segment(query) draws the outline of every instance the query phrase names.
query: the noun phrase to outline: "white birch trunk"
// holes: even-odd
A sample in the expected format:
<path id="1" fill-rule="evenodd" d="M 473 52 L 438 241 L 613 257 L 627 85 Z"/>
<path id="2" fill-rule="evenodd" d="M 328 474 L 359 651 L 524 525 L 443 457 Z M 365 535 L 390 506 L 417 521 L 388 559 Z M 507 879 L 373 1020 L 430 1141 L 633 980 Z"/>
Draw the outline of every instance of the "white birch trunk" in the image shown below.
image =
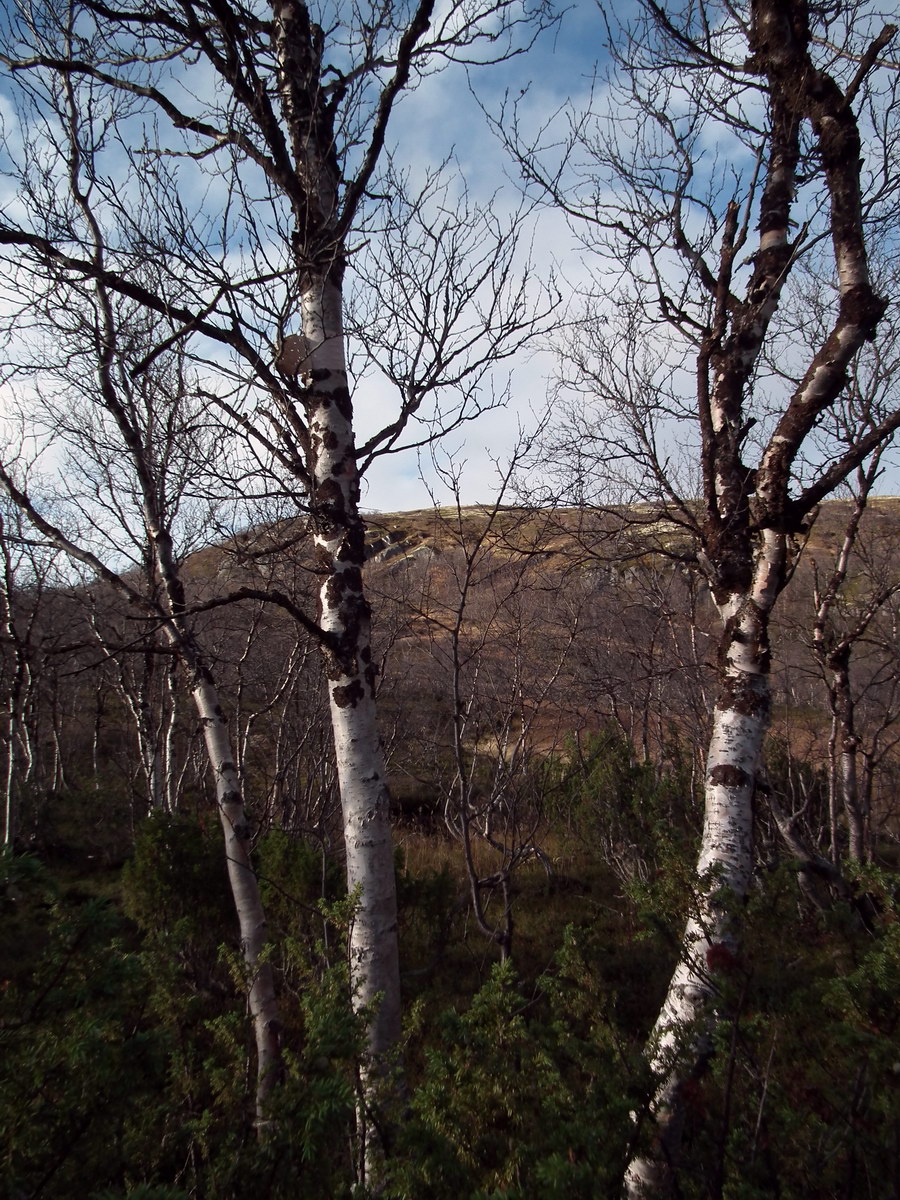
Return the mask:
<path id="1" fill-rule="evenodd" d="M 147 794 L 147 816 L 163 809 L 162 778 L 162 760 L 157 732 L 154 727 L 149 689 L 146 679 L 139 684 L 137 694 L 133 694 L 122 671 L 119 678 L 119 691 L 134 720 L 139 756 Z"/>
<path id="2" fill-rule="evenodd" d="M 375 673 L 370 646 L 370 610 L 363 593 L 364 528 L 358 512 L 359 486 L 345 358 L 340 285 L 333 279 L 316 280 L 303 292 L 303 317 L 308 356 L 302 369 L 306 382 L 317 562 L 323 578 L 319 596 L 319 622 L 330 642 L 325 650 L 327 682 L 343 818 L 348 889 L 359 890 L 358 906 L 350 937 L 351 978 L 356 1007 L 369 1009 L 368 1047 L 377 1071 L 387 1064 L 383 1061 L 399 1039 L 401 1014 L 396 892 L 389 798 L 381 743 L 377 727 L 374 688 Z"/>
<path id="3" fill-rule="evenodd" d="M 272 968 L 263 958 L 267 937 L 267 924 L 250 855 L 250 831 L 244 809 L 241 784 L 234 762 L 227 725 L 214 685 L 199 672 L 192 685 L 192 694 L 202 726 L 209 761 L 214 777 L 217 803 L 224 835 L 228 875 L 239 923 L 242 953 L 248 972 L 249 1006 L 255 1037 L 257 1056 L 256 1112 L 258 1128 L 265 1128 L 268 1100 L 281 1075 L 280 1025 Z"/>
<path id="4" fill-rule="evenodd" d="M 10 697 L 10 710 L 7 722 L 7 758 L 4 794 L 4 826 L 3 845 L 12 848 L 15 838 L 14 790 L 16 765 L 15 758 L 15 719 L 13 715 L 12 698 Z"/>
<path id="5" fill-rule="evenodd" d="M 632 1159 L 625 1176 L 625 1193 L 633 1199 L 666 1193 L 684 1119 L 682 1093 L 684 1085 L 703 1071 L 711 1051 L 718 974 L 736 965 L 738 948 L 734 917 L 746 894 L 752 870 L 753 797 L 770 711 L 768 619 L 783 578 L 785 548 L 783 535 L 767 531 L 757 558 L 751 590 L 723 605 L 722 673 L 706 767 L 705 788 L 705 820 L 697 866 L 698 891 L 694 911 L 686 925 L 680 957 L 648 1044 L 647 1058 L 658 1084 L 649 1112 L 655 1127 L 655 1143 L 650 1153 Z"/>
<path id="6" fill-rule="evenodd" d="M 164 802 L 162 786 L 162 756 L 160 746 L 160 732 L 154 721 L 152 706 L 152 678 L 154 671 L 152 660 L 148 665 L 144 675 L 140 682 L 137 700 L 139 731 L 139 737 L 146 780 L 150 813 L 162 811 Z"/>
<path id="7" fill-rule="evenodd" d="M 244 810 L 241 782 L 235 766 L 227 725 L 212 678 L 207 670 L 185 618 L 185 594 L 173 548 L 170 530 L 160 515 L 157 490 L 143 444 L 101 365 L 100 375 L 104 388 L 104 403 L 118 423 L 143 496 L 145 530 L 164 589 L 167 609 L 163 632 L 189 676 L 189 687 L 202 725 L 208 760 L 214 776 L 217 803 L 225 838 L 227 868 L 240 928 L 242 950 L 248 973 L 249 1001 L 257 1048 L 256 1112 L 258 1129 L 262 1134 L 268 1121 L 268 1098 L 281 1073 L 280 1030 L 272 969 L 262 955 L 266 939 L 266 922 L 257 881 L 250 859 L 249 828 Z M 90 551 L 73 542 L 34 508 L 26 493 L 19 489 L 0 463 L 0 487 L 46 538 L 76 562 L 85 563 L 102 579 L 130 602 L 145 607 L 145 598 L 123 577 L 110 570 Z M 55 681 L 52 708 L 54 723 L 54 744 L 58 754 Z M 161 615 L 154 604 L 154 616 Z"/>
<path id="8" fill-rule="evenodd" d="M 212 678 L 200 657 L 190 631 L 183 626 L 184 590 L 172 549 L 171 535 L 157 520 L 149 503 L 146 512 L 146 523 L 172 615 L 166 634 L 189 673 L 191 694 L 201 722 L 208 759 L 214 778 L 217 804 L 224 835 L 227 868 L 240 931 L 242 953 L 248 976 L 248 999 L 257 1052 L 256 1108 L 257 1130 L 262 1135 L 268 1124 L 268 1101 L 282 1074 L 281 1031 L 273 972 L 263 955 L 267 937 L 267 923 L 250 852 L 250 830 L 244 807 L 242 782 L 234 760 L 228 725 Z"/>
<path id="9" fill-rule="evenodd" d="M 176 771 L 176 726 L 178 710 L 177 691 L 177 660 L 173 660 L 166 673 L 164 760 L 165 800 L 166 811 L 171 813 L 176 811 L 180 792 L 180 781 Z"/>
<path id="10" fill-rule="evenodd" d="M 842 803 L 848 824 L 850 857 L 859 862 L 866 861 L 869 818 L 868 803 L 859 786 L 858 759 L 860 741 L 855 728 L 855 703 L 851 685 L 850 666 L 854 647 L 862 638 L 879 608 L 895 589 L 890 587 L 876 591 L 860 614 L 854 626 L 839 636 L 834 633 L 833 613 L 847 579 L 861 524 L 872 489 L 878 477 L 883 448 L 878 448 L 865 468 L 858 471 L 856 495 L 834 568 L 824 590 L 815 589 L 816 613 L 813 629 L 813 649 L 824 674 L 830 673 L 828 691 L 832 720 L 829 742 L 829 796 L 832 855 L 835 864 L 840 860 L 838 832 L 838 796 Z"/>
<path id="11" fill-rule="evenodd" d="M 834 673 L 830 689 L 837 727 L 835 749 L 840 745 L 840 751 L 836 774 L 839 781 L 840 793 L 848 825 L 848 849 L 850 857 L 857 862 L 867 861 L 867 838 L 868 816 L 867 808 L 860 792 L 858 774 L 858 761 L 859 739 L 855 730 L 855 714 L 848 667 L 844 662 Z"/>
<path id="12" fill-rule="evenodd" d="M 375 718 L 374 671 L 370 646 L 370 613 L 363 593 L 364 527 L 359 514 L 359 485 L 342 321 L 342 286 L 345 250 L 340 207 L 348 203 L 337 153 L 334 119 L 321 84 L 322 31 L 311 23 L 309 9 L 295 0 L 273 0 L 273 51 L 277 62 L 280 101 L 295 171 L 291 189 L 296 227 L 295 253 L 303 323 L 302 335 L 286 339 L 276 364 L 285 375 L 302 377 L 307 434 L 307 481 L 321 582 L 318 619 L 325 636 L 324 652 L 346 847 L 348 887 L 361 893 L 350 939 L 350 963 L 355 1005 L 369 1007 L 368 1042 L 374 1065 L 379 1071 L 400 1033 L 400 999 L 395 880 L 388 797 L 382 751 Z M 392 82 L 385 86 L 363 176 L 367 178 L 378 156 L 396 90 L 406 85 L 410 54 L 428 25 L 431 4 L 423 3 L 398 43 L 398 60 Z M 358 198 L 342 213 L 350 216 Z"/>

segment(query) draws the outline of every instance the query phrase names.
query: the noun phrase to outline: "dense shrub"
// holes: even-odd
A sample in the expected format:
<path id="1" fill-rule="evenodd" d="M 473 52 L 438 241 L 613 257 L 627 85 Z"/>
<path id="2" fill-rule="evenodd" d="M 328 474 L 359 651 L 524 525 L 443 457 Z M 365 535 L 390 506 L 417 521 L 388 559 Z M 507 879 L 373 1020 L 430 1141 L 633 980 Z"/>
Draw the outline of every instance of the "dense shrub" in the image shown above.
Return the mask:
<path id="1" fill-rule="evenodd" d="M 3 1188 L 9 1196 L 146 1200 L 356 1197 L 358 1073 L 364 1054 L 364 1019 L 351 1006 L 346 940 L 355 901 L 344 894 L 341 866 L 315 846 L 273 830 L 260 839 L 256 854 L 270 919 L 286 1046 L 286 1079 L 274 1102 L 269 1136 L 257 1138 L 252 1095 L 253 1046 L 245 1011 L 246 984 L 216 818 L 157 817 L 143 824 L 121 882 L 122 903 L 92 897 L 92 876 L 72 881 L 70 859 L 56 876 L 34 858 L 7 855 L 0 866 L 0 1114 Z M 417 846 L 418 869 L 398 861 L 401 933 L 407 967 L 406 1110 L 399 1121 L 391 1105 L 370 1114 L 388 1145 L 382 1194 L 393 1198 L 614 1197 L 636 1132 L 630 1113 L 642 1113 L 652 1090 L 640 1052 L 667 983 L 693 893 L 691 828 L 678 814 L 677 778 L 635 763 L 613 744 L 605 766 L 595 758 L 549 831 L 568 874 L 559 880 L 523 873 L 516 901 L 520 956 L 500 966 L 482 937 L 468 928 L 463 877 L 448 840 Z M 740 950 L 719 977 L 717 1051 L 691 1087 L 678 1187 L 684 1199 L 887 1200 L 900 1192 L 900 1072 L 897 1061 L 900 929 L 893 877 L 870 869 L 850 879 L 850 899 L 819 912 L 803 899 L 792 862 L 765 860 L 750 891 Z M 589 829 L 617 820 L 630 837 L 647 836 L 647 869 L 623 879 L 598 870 Z"/>

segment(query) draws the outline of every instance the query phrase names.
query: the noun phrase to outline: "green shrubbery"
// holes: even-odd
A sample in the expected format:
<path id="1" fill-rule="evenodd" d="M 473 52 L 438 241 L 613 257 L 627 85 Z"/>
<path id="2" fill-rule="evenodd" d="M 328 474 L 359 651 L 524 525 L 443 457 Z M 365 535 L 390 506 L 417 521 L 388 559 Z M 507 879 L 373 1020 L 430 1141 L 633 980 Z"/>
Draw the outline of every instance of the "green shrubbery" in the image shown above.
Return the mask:
<path id="1" fill-rule="evenodd" d="M 125 1191 L 145 1175 L 152 1177 L 165 1147 L 166 1065 L 171 1052 L 170 1029 L 152 1018 L 148 1007 L 148 981 L 140 954 L 131 949 L 130 931 L 116 907 L 102 900 L 66 900 L 35 859 L 6 857 L 0 864 L 4 931 L 0 982 L 0 1126 L 3 1130 L 3 1175 L 7 1196 L 88 1196 L 110 1186 Z"/>
<path id="2" fill-rule="evenodd" d="M 690 857 L 703 812 L 692 793 L 690 771 L 674 744 L 664 766 L 637 760 L 633 746 L 616 730 L 608 729 L 571 744 L 558 768 L 560 779 L 556 792 L 556 819 L 582 840 L 625 881 L 646 880 L 656 877 L 674 852 Z"/>
<path id="3" fill-rule="evenodd" d="M 121 880 L 121 901 L 100 901 L 30 857 L 5 857 L 0 878 L 0 1118 L 6 1195 L 174 1200 L 178 1197 L 349 1197 L 354 1194 L 355 1120 L 364 1025 L 351 1007 L 345 945 L 354 899 L 343 894 L 341 865 L 317 847 L 274 831 L 259 839 L 257 859 L 271 925 L 271 960 L 280 984 L 287 1076 L 274 1101 L 269 1136 L 260 1141 L 254 1128 L 252 1040 L 245 1015 L 246 984 L 215 819 L 195 819 L 161 816 L 145 823 Z M 522 959 L 491 966 L 491 948 L 467 924 L 462 877 L 449 860 L 417 870 L 398 863 L 404 962 L 415 970 L 407 985 L 406 1108 L 401 1120 L 372 1114 L 389 1135 L 382 1193 L 385 1197 L 614 1197 L 649 1090 L 641 1049 L 668 979 L 691 894 L 692 824 L 673 796 L 677 779 L 618 754 L 612 745 L 608 762 L 588 758 L 584 779 L 567 778 L 567 822 L 558 815 L 550 831 L 566 858 L 567 886 L 524 875 L 516 904 Z M 866 904 L 837 903 L 824 914 L 806 905 L 789 862 L 764 870 L 751 892 L 740 953 L 721 977 L 719 1042 L 706 1074 L 692 1082 L 680 1185 L 683 1197 L 885 1198 L 895 1196 L 900 1168 L 900 1070 L 897 1053 L 900 931 L 892 878 L 871 869 L 851 883 Z M 592 827 L 645 840 L 644 869 L 624 881 L 599 869 Z"/>

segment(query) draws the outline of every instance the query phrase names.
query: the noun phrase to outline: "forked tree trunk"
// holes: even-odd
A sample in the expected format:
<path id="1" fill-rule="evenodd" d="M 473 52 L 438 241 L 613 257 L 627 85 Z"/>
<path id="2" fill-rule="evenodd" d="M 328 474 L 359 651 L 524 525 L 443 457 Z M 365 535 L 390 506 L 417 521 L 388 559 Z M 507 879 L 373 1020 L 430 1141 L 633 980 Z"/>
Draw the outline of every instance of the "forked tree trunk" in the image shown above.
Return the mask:
<path id="1" fill-rule="evenodd" d="M 745 67 L 757 73 L 768 95 L 768 142 L 759 198 L 759 242 L 743 301 L 734 296 L 733 269 L 748 233 L 740 230 L 738 204 L 731 202 L 724 223 L 718 275 L 708 274 L 712 318 L 698 355 L 697 370 L 704 504 L 700 527 L 703 562 L 724 623 L 720 683 L 706 773 L 706 817 L 698 868 L 701 891 L 685 936 L 679 963 L 648 1046 L 648 1057 L 658 1082 L 650 1107 L 657 1137 L 649 1152 L 635 1157 L 626 1173 L 626 1191 L 633 1197 L 663 1194 L 671 1184 L 684 1108 L 685 1083 L 704 1069 L 711 1046 L 717 974 L 735 965 L 737 912 L 745 895 L 752 865 L 752 796 L 769 713 L 768 624 L 773 605 L 788 576 L 787 536 L 802 529 L 815 504 L 835 489 L 900 422 L 897 412 L 856 441 L 850 450 L 792 498 L 796 461 L 816 424 L 841 393 L 851 359 L 867 338 L 872 338 L 887 304 L 870 286 L 864 234 L 860 182 L 861 140 L 851 104 L 864 76 L 897 30 L 887 25 L 869 47 L 860 71 L 846 92 L 811 60 L 810 8 L 799 0 L 752 0 Z M 813 352 L 804 374 L 781 413 L 753 469 L 744 462 L 745 436 L 755 423 L 748 411 L 757 363 L 795 254 L 790 232 L 799 225 L 795 208 L 797 165 L 802 161 L 801 128 L 806 124 L 815 136 L 821 182 L 828 199 L 838 298 L 832 329 Z M 698 50 L 686 37 L 679 46 Z"/>

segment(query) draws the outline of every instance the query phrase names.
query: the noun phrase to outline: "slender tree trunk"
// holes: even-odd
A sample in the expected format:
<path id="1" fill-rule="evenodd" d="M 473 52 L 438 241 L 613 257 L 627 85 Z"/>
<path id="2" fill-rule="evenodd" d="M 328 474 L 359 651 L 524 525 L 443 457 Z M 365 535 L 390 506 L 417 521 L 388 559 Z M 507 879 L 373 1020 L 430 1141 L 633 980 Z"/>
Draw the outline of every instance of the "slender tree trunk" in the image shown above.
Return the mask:
<path id="1" fill-rule="evenodd" d="M 184 623 L 185 594 L 169 531 L 158 518 L 151 502 L 152 492 L 147 485 L 145 521 L 172 618 L 166 628 L 167 637 L 190 675 L 190 690 L 201 722 L 208 759 L 214 779 L 216 799 L 224 836 L 227 867 L 240 930 L 242 953 L 248 971 L 249 1005 L 254 1030 L 257 1054 L 256 1112 L 258 1133 L 263 1134 L 269 1121 L 268 1102 L 282 1075 L 281 1028 L 272 967 L 264 958 L 267 935 L 267 922 L 250 853 L 250 827 L 245 813 L 242 781 L 236 766 L 228 725 L 213 678 L 203 661 L 191 633 Z"/>
<path id="2" fill-rule="evenodd" d="M 858 470 L 854 500 L 834 566 L 823 590 L 819 590 L 817 573 L 815 590 L 816 612 L 813 627 L 813 650 L 827 683 L 832 722 L 828 746 L 830 791 L 829 795 L 833 861 L 840 862 L 837 818 L 839 805 L 843 807 L 848 824 L 850 857 L 859 862 L 866 860 L 869 816 L 867 796 L 859 785 L 858 761 L 860 742 L 855 726 L 856 707 L 851 684 L 851 663 L 853 652 L 880 607 L 896 590 L 891 586 L 878 588 L 862 608 L 854 626 L 839 634 L 834 630 L 834 611 L 849 574 L 851 560 L 859 538 L 860 528 L 872 490 L 878 478 L 884 447 L 878 447 L 866 465 Z"/>
<path id="3" fill-rule="evenodd" d="M 245 814 L 241 783 L 235 766 L 227 724 L 215 687 L 204 670 L 196 667 L 191 691 L 202 726 L 206 748 L 215 783 L 217 803 L 224 835 L 228 875 L 239 923 L 243 956 L 249 975 L 249 1006 L 254 1029 L 257 1054 L 256 1110 L 258 1127 L 262 1131 L 268 1122 L 268 1103 L 273 1089 L 280 1080 L 282 1068 L 280 1025 L 272 968 L 263 958 L 267 937 L 267 924 L 250 855 L 250 828 Z"/>
<path id="4" fill-rule="evenodd" d="M 176 769 L 176 725 L 178 709 L 177 698 L 177 679 L 178 663 L 174 656 L 166 672 L 166 683 L 163 703 L 165 731 L 164 742 L 164 791 L 166 812 L 171 813 L 177 810 L 180 789 Z"/>
<path id="5" fill-rule="evenodd" d="M 319 594 L 319 622 L 326 635 L 325 655 L 327 682 L 343 817 L 348 889 L 359 890 L 359 902 L 350 938 L 351 973 L 355 1005 L 372 1011 L 368 1032 L 369 1052 L 378 1064 L 399 1039 L 401 1015 L 396 893 L 390 810 L 382 747 L 376 723 L 375 671 L 370 646 L 370 610 L 363 591 L 364 525 L 359 513 L 359 484 L 352 425 L 352 409 L 346 370 L 339 271 L 335 266 L 326 278 L 313 280 L 303 293 L 303 317 L 308 356 L 303 369 L 308 390 L 306 401 L 310 441 L 310 467 L 314 532 L 321 582 Z"/>
<path id="6" fill-rule="evenodd" d="M 15 666 L 11 683 L 6 699 L 8 709 L 6 725 L 7 729 L 7 757 L 4 788 L 4 846 L 13 847 L 17 831 L 16 791 L 21 782 L 20 748 L 23 752 L 22 757 L 27 762 L 29 758 L 28 749 L 29 738 L 24 709 L 25 693 L 28 681 L 28 673 L 22 646 L 15 640 Z M 15 634 L 11 611 L 6 624 L 12 641 Z"/>
<path id="7" fill-rule="evenodd" d="M 133 716 L 139 756 L 146 790 L 146 803 L 141 817 L 163 810 L 164 804 L 162 768 L 162 756 L 160 746 L 160 732 L 154 721 L 152 705 L 152 682 L 154 671 L 152 652 L 148 650 L 142 675 L 132 683 L 121 663 L 119 668 L 118 689 L 122 698 Z"/>
<path id="8" fill-rule="evenodd" d="M 848 849 L 850 857 L 859 863 L 867 859 L 867 836 L 868 814 L 866 810 L 865 797 L 860 794 L 858 778 L 858 761 L 859 739 L 855 730 L 854 711 L 855 707 L 851 690 L 848 663 L 840 663 L 835 670 L 831 682 L 830 690 L 836 727 L 836 735 L 834 749 L 838 760 L 833 767 L 848 825 L 849 838 Z"/>
<path id="9" fill-rule="evenodd" d="M 60 731 L 62 720 L 59 701 L 59 682 L 54 672 L 51 693 L 51 703 L 50 707 L 51 723 L 51 732 L 53 747 L 52 774 L 52 788 L 56 793 L 68 787 L 68 781 L 66 777 Z"/>
<path id="10" fill-rule="evenodd" d="M 146 778 L 149 808 L 150 813 L 162 811 L 164 804 L 162 766 L 162 756 L 160 744 L 161 731 L 158 724 L 154 719 L 152 698 L 155 663 L 151 651 L 145 657 L 144 671 L 140 680 L 137 701 L 140 730 L 139 735 Z"/>
<path id="11" fill-rule="evenodd" d="M 707 759 L 705 785 L 705 820 L 697 866 L 699 891 L 684 933 L 681 955 L 649 1041 L 647 1059 L 658 1083 L 649 1111 L 656 1132 L 650 1152 L 634 1158 L 626 1171 L 626 1195 L 635 1198 L 665 1194 L 670 1186 L 685 1117 L 684 1086 L 704 1073 L 711 1051 L 718 976 L 733 969 L 738 963 L 737 913 L 745 897 L 752 871 L 753 795 L 770 713 L 769 644 L 768 635 L 769 613 L 784 579 L 785 548 L 783 535 L 766 532 L 757 557 L 751 589 L 720 605 L 725 624 L 721 644 L 721 683 L 713 715 L 713 727 Z"/>
<path id="12" fill-rule="evenodd" d="M 829 821 L 830 853 L 832 863 L 837 867 L 840 862 L 840 845 L 838 821 L 838 787 L 836 757 L 836 749 L 838 733 L 838 723 L 833 714 L 828 743 L 828 762 L 829 766 L 828 781 Z"/>
<path id="13" fill-rule="evenodd" d="M 9 707 L 9 712 L 7 720 L 7 758 L 4 787 L 4 827 L 3 844 L 8 847 L 13 847 L 16 833 L 15 792 L 16 767 L 14 698 L 11 693 L 8 699 Z"/>
<path id="14" fill-rule="evenodd" d="M 93 782 L 94 790 L 99 792 L 100 788 L 100 737 L 103 717 L 105 716 L 104 687 L 98 687 L 92 726 L 91 749 Z"/>
<path id="15" fill-rule="evenodd" d="M 4 845 L 14 845 L 18 830 L 19 798 L 33 777 L 35 756 L 33 745 L 32 730 L 35 713 L 34 696 L 34 677 L 28 662 L 28 644 L 19 639 L 10 610 L 6 624 L 7 633 L 15 648 L 15 667 L 6 700 L 8 706 L 7 721 L 7 758 L 4 785 Z"/>

